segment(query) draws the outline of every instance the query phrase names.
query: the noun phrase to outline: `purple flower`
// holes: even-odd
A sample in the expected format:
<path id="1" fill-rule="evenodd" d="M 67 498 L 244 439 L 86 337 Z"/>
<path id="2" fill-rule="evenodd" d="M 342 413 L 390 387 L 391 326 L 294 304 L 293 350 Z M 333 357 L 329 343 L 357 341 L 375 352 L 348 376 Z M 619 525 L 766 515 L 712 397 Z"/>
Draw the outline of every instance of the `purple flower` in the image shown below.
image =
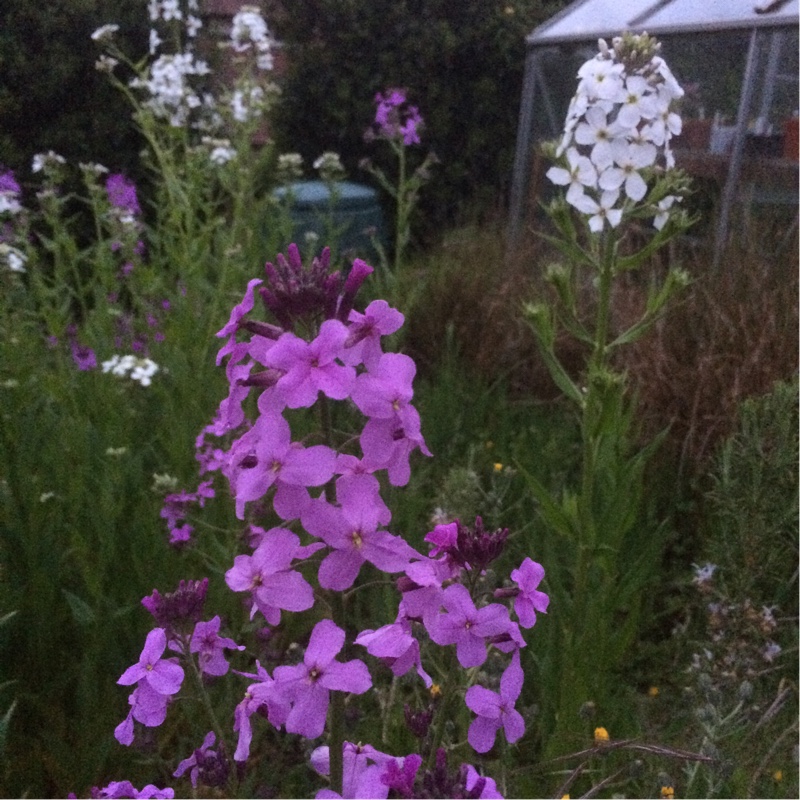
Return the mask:
<path id="1" fill-rule="evenodd" d="M 262 498 L 272 485 L 276 483 L 275 510 L 284 519 L 291 519 L 299 516 L 308 497 L 305 487 L 323 485 L 332 477 L 336 459 L 335 453 L 330 448 L 320 445 L 304 448 L 292 444 L 289 425 L 282 416 L 261 414 L 253 427 L 240 438 L 231 449 L 231 463 L 228 471 L 232 489 L 236 497 L 236 514 L 243 520 L 245 503 Z"/>
<path id="2" fill-rule="evenodd" d="M 543 567 L 529 558 L 525 558 L 519 568 L 512 571 L 510 577 L 519 586 L 519 592 L 514 601 L 514 608 L 521 626 L 525 628 L 530 628 L 534 626 L 536 621 L 536 612 L 546 613 L 549 603 L 549 598 L 547 594 L 537 590 L 538 585 L 544 577 L 545 571 Z"/>
<path id="3" fill-rule="evenodd" d="M 292 705 L 286 723 L 286 731 L 314 739 L 322 734 L 325 724 L 331 690 L 362 694 L 372 686 L 370 674 L 365 664 L 358 658 L 344 663 L 334 660 L 346 641 L 344 631 L 329 620 L 320 620 L 313 630 L 302 663 L 294 666 L 279 666 L 274 671 L 275 681 Z"/>
<path id="4" fill-rule="evenodd" d="M 323 588 L 341 591 L 352 586 L 364 562 L 368 561 L 384 572 L 392 573 L 405 569 L 411 559 L 421 556 L 402 539 L 377 528 L 383 507 L 375 502 L 371 493 L 352 492 L 345 492 L 343 506 L 336 508 L 320 498 L 309 502 L 302 516 L 303 527 L 310 533 L 324 540 L 332 549 L 320 565 L 319 582 Z"/>
<path id="5" fill-rule="evenodd" d="M 127 781 L 113 781 L 105 787 L 101 789 L 93 789 L 91 795 L 94 798 L 131 798 L 135 800 L 140 800 L 162 798 L 166 799 L 170 798 L 174 798 L 174 790 L 168 787 L 161 789 L 151 784 L 144 787 L 141 791 L 136 789 L 131 782 Z"/>
<path id="6" fill-rule="evenodd" d="M 127 180 L 123 174 L 110 174 L 106 181 L 106 189 L 110 205 L 138 216 L 141 212 L 137 197 L 135 184 Z"/>
<path id="7" fill-rule="evenodd" d="M 405 675 L 410 669 L 415 668 L 427 687 L 432 686 L 432 680 L 421 664 L 420 647 L 419 643 L 413 636 L 411 632 L 411 622 L 406 619 L 401 619 L 393 623 L 382 627 L 376 630 L 365 630 L 355 639 L 355 643 L 366 647 L 368 653 L 385 661 L 395 676 Z"/>
<path id="8" fill-rule="evenodd" d="M 280 621 L 280 609 L 291 611 L 305 611 L 314 605 L 313 589 L 301 574 L 290 569 L 293 559 L 305 557 L 319 548 L 321 544 L 301 548 L 298 536 L 291 531 L 281 528 L 274 528 L 263 535 L 261 543 L 251 556 L 239 555 L 234 560 L 234 566 L 225 573 L 227 586 L 233 591 L 250 591 L 253 599 L 251 618 L 258 609 L 270 624 L 277 625 Z"/>
<path id="9" fill-rule="evenodd" d="M 417 754 L 410 754 L 402 759 L 402 766 L 396 760 L 392 760 L 387 763 L 384 772 L 381 776 L 381 781 L 398 795 L 402 797 L 411 798 L 415 796 L 414 787 L 417 772 L 422 763 L 422 757 Z"/>
<path id="10" fill-rule="evenodd" d="M 97 367 L 97 362 L 96 355 L 93 349 L 87 346 L 80 345 L 76 340 L 72 340 L 71 345 L 72 358 L 79 371 L 89 371 Z"/>
<path id="11" fill-rule="evenodd" d="M 246 761 L 248 757 L 252 738 L 252 729 L 250 718 L 261 709 L 266 707 L 269 722 L 278 729 L 284 724 L 289 713 L 289 703 L 277 689 L 275 682 L 257 660 L 257 674 L 239 673 L 259 681 L 249 686 L 242 701 L 235 708 L 233 730 L 239 734 L 234 760 L 238 762 Z"/>
<path id="12" fill-rule="evenodd" d="M 158 727 L 164 722 L 170 700 L 170 696 L 157 692 L 144 682 L 140 682 L 128 698 L 128 702 L 131 708 L 125 720 L 116 727 L 114 734 L 116 739 L 122 744 L 127 746 L 131 745 L 134 739 L 134 719 L 148 727 Z"/>
<path id="13" fill-rule="evenodd" d="M 228 672 L 229 665 L 224 656 L 224 649 L 231 649 L 244 650 L 245 646 L 239 646 L 232 639 L 218 636 L 221 623 L 219 615 L 207 622 L 197 622 L 190 643 L 190 652 L 198 654 L 198 660 L 200 671 L 205 674 L 213 676 L 222 676 Z"/>
<path id="14" fill-rule="evenodd" d="M 406 146 L 420 143 L 419 131 L 424 124 L 417 107 L 408 105 L 405 91 L 400 89 L 390 89 L 384 94 L 379 93 L 375 96 L 376 112 L 373 124 L 367 131 L 364 138 L 369 141 L 375 138 L 381 138 L 392 141 L 399 142 Z"/>
<path id="15" fill-rule="evenodd" d="M 441 601 L 446 611 L 433 619 L 427 627 L 433 641 L 441 645 L 457 644 L 457 659 L 464 668 L 478 666 L 484 663 L 486 659 L 485 638 L 509 632 L 510 623 L 508 610 L 500 604 L 491 604 L 477 610 L 468 591 L 462 584 L 453 584 L 443 591 Z"/>
<path id="16" fill-rule="evenodd" d="M 233 307 L 228 323 L 215 335 L 219 338 L 227 338 L 226 344 L 222 347 L 218 353 L 216 362 L 219 367 L 225 355 L 231 352 L 235 343 L 235 337 L 241 321 L 254 307 L 254 288 L 264 282 L 260 279 L 252 279 L 248 284 L 245 294 L 241 302 Z"/>
<path id="17" fill-rule="evenodd" d="M 386 353 L 379 358 L 373 369 L 358 376 L 352 395 L 352 400 L 362 413 L 371 418 L 390 419 L 398 416 L 405 425 L 413 393 L 413 380 L 416 373 L 415 362 L 407 355 L 395 353 Z"/>
<path id="18" fill-rule="evenodd" d="M 407 406 L 403 421 L 397 415 L 391 419 L 373 418 L 368 420 L 360 436 L 360 442 L 364 455 L 365 462 L 371 470 L 387 469 L 389 481 L 393 486 L 405 486 L 410 478 L 410 453 L 419 448 L 425 456 L 431 456 L 421 433 L 421 425 L 418 412 L 411 406 Z"/>
<path id="19" fill-rule="evenodd" d="M 343 742 L 343 791 L 341 795 L 329 789 L 320 790 L 316 795 L 317 799 L 328 798 L 372 798 L 382 800 L 388 796 L 390 785 L 384 778 L 393 764 L 399 772 L 411 756 L 405 759 L 393 757 L 379 751 L 369 744 L 354 744 L 350 742 Z M 311 765 L 317 773 L 326 776 L 330 774 L 330 752 L 328 746 L 321 746 L 313 751 L 310 759 Z"/>
<path id="20" fill-rule="evenodd" d="M 216 740 L 215 732 L 211 731 L 206 734 L 200 748 L 196 749 L 191 756 L 181 761 L 172 777 L 181 777 L 190 769 L 190 778 L 193 788 L 197 788 L 199 779 L 204 785 L 213 787 L 222 786 L 226 782 L 230 769 L 229 763 L 224 750 L 224 742 L 216 751 L 211 749 Z"/>
<path id="21" fill-rule="evenodd" d="M 285 373 L 277 380 L 277 388 L 283 395 L 289 408 L 309 407 L 315 402 L 320 391 L 332 399 L 343 400 L 349 396 L 355 380 L 354 368 L 336 363 L 348 336 L 348 328 L 338 320 L 328 319 L 322 325 L 318 336 L 309 343 L 289 332 L 282 335 L 266 354 L 264 362 L 266 366 L 281 370 Z"/>
<path id="22" fill-rule="evenodd" d="M 525 726 L 522 716 L 514 707 L 522 688 L 524 676 L 520 663 L 519 650 L 516 650 L 509 665 L 501 677 L 499 694 L 481 686 L 473 686 L 468 689 L 465 698 L 466 705 L 478 716 L 471 723 L 468 733 L 468 741 L 478 753 L 487 753 L 494 744 L 497 731 L 503 727 L 508 743 L 514 743 L 524 734 Z"/>
<path id="23" fill-rule="evenodd" d="M 362 363 L 370 370 L 374 370 L 383 354 L 380 343 L 381 336 L 389 335 L 397 331 L 405 322 L 402 313 L 390 307 L 385 300 L 378 299 L 370 303 L 362 314 L 354 310 L 349 313 L 349 333 L 344 345 L 342 359 L 346 364 L 355 365 Z"/>
<path id="24" fill-rule="evenodd" d="M 184 671 L 174 658 L 164 659 L 162 657 L 167 645 L 166 631 L 162 628 L 155 628 L 148 635 L 138 662 L 127 669 L 117 681 L 119 685 L 145 684 L 157 693 L 164 695 L 173 695 L 179 691 L 184 677 Z"/>
<path id="25" fill-rule="evenodd" d="M 0 170 L 0 193 L 9 193 L 18 194 L 21 192 L 21 188 L 15 178 L 13 171 L 9 170 Z"/>

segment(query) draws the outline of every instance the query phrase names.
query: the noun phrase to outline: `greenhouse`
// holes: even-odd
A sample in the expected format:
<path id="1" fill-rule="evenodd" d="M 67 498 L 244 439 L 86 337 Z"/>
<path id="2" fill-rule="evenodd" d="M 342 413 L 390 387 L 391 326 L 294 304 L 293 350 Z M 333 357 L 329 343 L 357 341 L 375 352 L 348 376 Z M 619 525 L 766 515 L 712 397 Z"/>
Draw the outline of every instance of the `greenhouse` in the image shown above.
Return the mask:
<path id="1" fill-rule="evenodd" d="M 662 40 L 662 52 L 687 93 L 682 101 L 683 133 L 675 142 L 677 165 L 714 188 L 716 225 L 712 232 L 715 261 L 719 261 L 740 208 L 746 223 L 755 206 L 788 209 L 792 229 L 796 230 L 797 164 L 798 0 L 709 0 L 703 3 L 686 0 L 577 0 L 529 34 L 511 197 L 511 235 L 516 237 L 544 188 L 543 179 L 545 168 L 535 143 L 559 136 L 579 65 L 592 56 L 599 38 L 609 39 L 627 30 L 635 32 L 646 31 Z"/>

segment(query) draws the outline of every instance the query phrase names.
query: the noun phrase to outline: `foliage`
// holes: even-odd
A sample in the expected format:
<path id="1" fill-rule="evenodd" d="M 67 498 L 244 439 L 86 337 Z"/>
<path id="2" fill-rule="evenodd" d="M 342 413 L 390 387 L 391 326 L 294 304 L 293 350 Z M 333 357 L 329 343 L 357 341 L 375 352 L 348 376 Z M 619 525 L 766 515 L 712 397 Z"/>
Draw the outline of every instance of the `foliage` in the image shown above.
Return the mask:
<path id="1" fill-rule="evenodd" d="M 468 199 L 489 207 L 509 185 L 524 65 L 524 36 L 565 4 L 560 0 L 511 2 L 478 0 L 422 2 L 415 0 L 361 2 L 357 0 L 307 0 L 279 4 L 267 15 L 287 49 L 287 73 L 274 131 L 279 147 L 298 149 L 307 159 L 331 145 L 340 153 L 352 174 L 363 154 L 362 132 L 372 118 L 371 99 L 389 85 L 407 89 L 409 100 L 423 110 L 426 122 L 425 139 L 441 161 L 439 178 L 422 200 L 419 221 L 429 236 L 446 221 L 451 222 Z M 375 162 L 387 172 L 393 164 L 375 152 Z"/>
<path id="2" fill-rule="evenodd" d="M 113 19 L 121 25 L 126 48 L 139 52 L 146 46 L 147 30 L 139 4 L 105 0 L 59 0 L 41 6 L 20 0 L 7 0 L 0 9 L 0 165 L 30 165 L 33 154 L 53 149 L 75 161 L 97 160 L 130 173 L 138 166 L 138 153 L 143 141 L 130 125 L 123 100 L 94 68 L 96 53 L 91 46 L 76 46 L 76 42 L 87 43 L 91 34 L 103 20 Z"/>

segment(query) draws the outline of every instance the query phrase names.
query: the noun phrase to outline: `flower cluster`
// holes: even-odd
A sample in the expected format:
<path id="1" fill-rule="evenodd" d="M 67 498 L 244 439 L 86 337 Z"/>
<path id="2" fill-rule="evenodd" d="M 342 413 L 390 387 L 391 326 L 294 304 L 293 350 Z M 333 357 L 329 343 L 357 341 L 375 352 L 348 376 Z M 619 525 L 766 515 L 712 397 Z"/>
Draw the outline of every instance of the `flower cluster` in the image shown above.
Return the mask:
<path id="1" fill-rule="evenodd" d="M 578 70 L 579 84 L 567 114 L 564 133 L 556 152 L 565 159 L 565 165 L 551 168 L 546 174 L 554 184 L 569 187 L 566 194 L 567 202 L 589 218 L 589 229 L 600 233 L 606 226 L 617 227 L 630 206 L 643 200 L 648 192 L 647 179 L 657 167 L 674 167 L 674 157 L 670 148 L 670 139 L 681 132 L 681 119 L 671 108 L 684 93 L 663 59 L 657 55 L 660 46 L 647 35 L 626 34 L 614 39 L 611 48 L 601 39 L 598 53 Z M 657 199 L 651 210 L 655 227 L 662 228 L 677 197 L 669 195 Z"/>
<path id="2" fill-rule="evenodd" d="M 245 5 L 234 15 L 230 37 L 232 47 L 236 53 L 243 53 L 253 50 L 257 56 L 257 67 L 262 70 L 271 70 L 273 66 L 273 59 L 272 52 L 273 42 L 266 23 L 258 7 Z"/>
<path id="3" fill-rule="evenodd" d="M 133 355 L 120 356 L 115 354 L 111 359 L 103 362 L 101 366 L 104 373 L 110 372 L 119 377 L 127 377 L 143 386 L 149 386 L 152 382 L 152 378 L 159 370 L 159 366 L 149 358 L 139 358 Z"/>
<path id="4" fill-rule="evenodd" d="M 423 126 L 423 121 L 417 107 L 409 104 L 407 100 L 406 91 L 399 89 L 390 89 L 383 93 L 379 93 L 375 95 L 376 111 L 374 122 L 366 132 L 364 137 L 368 141 L 379 138 L 402 143 L 407 146 L 420 143 L 419 133 Z"/>
<path id="5" fill-rule="evenodd" d="M 0 214 L 6 214 L 15 215 L 19 213 L 22 207 L 19 201 L 19 197 L 21 193 L 21 188 L 15 178 L 14 173 L 10 170 L 4 170 L 0 166 Z"/>
<path id="6" fill-rule="evenodd" d="M 430 643 L 453 648 L 453 658 L 466 670 L 485 664 L 491 647 L 510 657 L 497 686 L 470 686 L 464 703 L 473 714 L 467 738 L 477 752 L 488 753 L 501 729 L 512 744 L 524 734 L 524 719 L 516 707 L 524 683 L 520 652 L 525 643 L 520 628 L 534 625 L 536 611 L 547 611 L 548 597 L 537 589 L 545 571 L 529 558 L 510 577 L 516 586 L 486 592 L 487 568 L 502 552 L 509 531 L 488 531 L 479 516 L 472 527 L 458 522 L 436 526 L 425 538 L 432 548 L 426 557 L 389 529 L 393 516 L 381 496 L 381 472 L 393 487 L 409 483 L 411 457 L 416 449 L 429 456 L 413 400 L 414 361 L 405 354 L 384 352 L 383 339 L 402 327 L 404 316 L 383 300 L 374 300 L 361 312 L 352 308 L 356 293 L 372 267 L 357 260 L 346 278 L 331 272 L 327 250 L 306 268 L 295 245 L 265 268 L 265 279 L 253 279 L 218 336 L 223 342 L 217 362 L 225 362 L 230 392 L 197 442 L 203 472 L 219 472 L 228 481 L 238 517 L 248 523 L 250 549 L 235 556 L 224 577 L 228 589 L 242 596 L 251 621 L 268 632 L 281 624 L 284 613 L 314 610 L 322 590 L 330 596 L 351 589 L 366 566 L 396 577 L 401 596 L 395 622 L 358 633 L 351 642 L 385 664 L 396 677 L 415 671 L 428 688 L 433 682 L 421 659 Z M 334 692 L 362 695 L 374 686 L 366 661 L 345 656 L 348 634 L 336 621 L 324 618 L 314 623 L 298 661 L 268 667 L 256 660 L 252 671 L 234 673 L 250 680 L 233 714 L 236 745 L 232 756 L 240 775 L 246 768 L 257 727 L 265 720 L 274 728 L 315 740 L 324 733 Z M 225 651 L 243 648 L 220 634 L 221 619 L 202 620 L 207 581 L 182 583 L 176 592 L 163 597 L 157 592 L 142 601 L 159 624 L 150 634 L 139 661 L 120 677 L 122 685 L 136 684 L 128 717 L 116 729 L 119 742 L 132 743 L 135 721 L 150 727 L 161 724 L 180 683 L 175 659 L 162 657 L 167 648 L 179 653 L 184 668 L 191 658 L 204 677 L 219 677 L 230 671 Z M 419 796 L 416 792 L 457 792 L 449 796 L 498 797 L 495 784 L 467 765 L 451 773 L 441 751 L 432 770 L 421 772 L 421 755 L 391 756 L 365 744 L 343 743 L 343 797 Z M 188 772 L 193 784 L 220 786 L 231 767 L 222 744 L 209 732 L 202 745 L 178 765 L 176 777 Z M 292 413 L 317 406 L 322 409 L 322 443 L 293 439 Z M 162 515 L 178 533 L 187 505 L 213 495 L 210 480 L 196 492 L 170 495 Z M 335 432 L 344 427 L 332 401 L 347 401 L 350 414 L 361 412 L 360 432 Z M 424 736 L 431 724 L 433 706 L 418 713 L 408 707 L 405 715 Z M 332 772 L 328 747 L 313 752 L 310 763 L 323 776 Z M 254 319 L 257 297 L 278 324 Z M 220 438 L 228 448 L 209 446 L 207 437 Z M 502 601 L 513 599 L 516 620 Z M 317 797 L 340 797 L 326 788 Z"/>

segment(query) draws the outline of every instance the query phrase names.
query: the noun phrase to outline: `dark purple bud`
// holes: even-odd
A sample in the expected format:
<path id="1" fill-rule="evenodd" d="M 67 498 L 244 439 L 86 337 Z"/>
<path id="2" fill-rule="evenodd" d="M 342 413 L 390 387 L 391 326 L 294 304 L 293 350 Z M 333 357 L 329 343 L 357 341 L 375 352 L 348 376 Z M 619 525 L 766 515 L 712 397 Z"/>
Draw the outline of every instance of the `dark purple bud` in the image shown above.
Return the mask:
<path id="1" fill-rule="evenodd" d="M 397 589 L 402 593 L 413 591 L 422 587 L 407 576 L 403 575 L 396 580 Z"/>
<path id="2" fill-rule="evenodd" d="M 423 739 L 426 737 L 429 731 L 433 716 L 433 707 L 431 706 L 422 711 L 414 711 L 408 704 L 404 704 L 404 715 L 406 724 L 412 734 L 418 738 Z"/>
<path id="3" fill-rule="evenodd" d="M 197 622 L 201 619 L 208 586 L 208 577 L 198 581 L 188 580 L 181 580 L 176 591 L 162 595 L 156 590 L 149 596 L 142 599 L 142 605 L 153 615 L 160 627 L 166 628 L 168 632 L 175 631 L 190 631 Z"/>
<path id="4" fill-rule="evenodd" d="M 281 327 L 267 323 L 255 320 L 247 320 L 239 323 L 239 329 L 244 329 L 254 334 L 259 335 L 272 340 L 277 340 L 284 331 Z"/>
<path id="5" fill-rule="evenodd" d="M 493 595 L 495 599 L 502 599 L 513 598 L 517 597 L 520 593 L 520 589 L 516 587 L 507 587 L 505 588 L 499 588 L 494 591 Z"/>
<path id="6" fill-rule="evenodd" d="M 346 321 L 352 308 L 356 295 L 367 276 L 373 273 L 375 269 L 361 259 L 356 258 L 353 263 L 351 270 L 345 282 L 343 291 L 337 314 L 337 318 L 342 321 Z"/>
<path id="7" fill-rule="evenodd" d="M 240 379 L 236 381 L 237 385 L 246 386 L 251 386 L 263 388 L 269 388 L 275 385 L 280 378 L 286 373 L 282 370 L 274 369 L 268 369 L 252 375 L 245 379 Z"/>

